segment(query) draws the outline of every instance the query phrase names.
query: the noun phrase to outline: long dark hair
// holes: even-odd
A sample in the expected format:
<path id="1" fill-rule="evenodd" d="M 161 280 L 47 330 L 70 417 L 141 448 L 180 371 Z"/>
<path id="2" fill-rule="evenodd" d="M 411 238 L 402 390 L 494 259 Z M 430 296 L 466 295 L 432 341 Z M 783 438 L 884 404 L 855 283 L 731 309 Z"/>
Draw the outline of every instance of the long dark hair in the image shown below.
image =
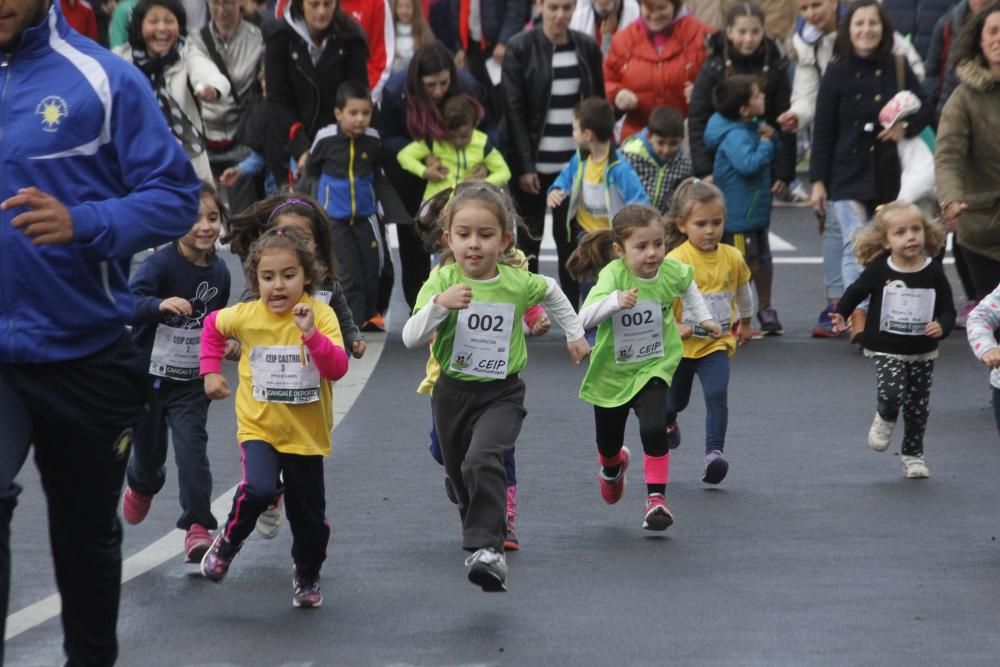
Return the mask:
<path id="1" fill-rule="evenodd" d="M 331 23 L 326 33 L 333 32 L 337 37 L 342 37 L 350 35 L 354 32 L 353 21 L 342 9 L 340 0 L 338 0 L 336 5 Z M 304 0 L 291 0 L 289 7 L 289 11 L 292 18 L 302 21 L 305 21 L 303 6 Z"/>
<path id="2" fill-rule="evenodd" d="M 415 51 L 407 72 L 405 89 L 406 103 L 406 125 L 411 138 L 445 140 L 450 134 L 446 127 L 441 109 L 428 94 L 422 82 L 423 77 L 435 75 L 445 71 L 449 73 L 449 86 L 442 101 L 457 95 L 465 95 L 459 84 L 458 72 L 451 54 L 440 41 L 435 40 L 420 47 Z M 484 112 L 482 105 L 472 97 L 468 96 L 475 105 L 481 119 Z"/>
<path id="3" fill-rule="evenodd" d="M 986 68 L 987 64 L 980 46 L 982 33 L 986 21 L 989 16 L 1000 11 L 1000 3 L 994 2 L 977 15 L 971 16 L 967 19 L 951 51 L 951 55 L 949 59 L 949 67 L 953 68 L 968 61 L 974 61 Z"/>
<path id="4" fill-rule="evenodd" d="M 856 0 L 848 8 L 840 22 L 834 48 L 834 53 L 838 60 L 845 61 L 855 51 L 850 39 L 850 25 L 853 15 L 860 9 L 868 7 L 874 7 L 878 13 L 882 28 L 881 40 L 876 48 L 876 53 L 883 56 L 890 54 L 892 50 L 894 38 L 894 29 L 889 16 L 878 0 Z"/>
<path id="5" fill-rule="evenodd" d="M 145 40 L 142 35 L 142 24 L 146 15 L 153 7 L 158 6 L 165 8 L 175 16 L 179 27 L 179 39 L 187 35 L 186 13 L 179 0 L 140 0 L 133 9 L 129 22 L 127 32 L 129 45 L 136 49 L 145 50 Z"/>

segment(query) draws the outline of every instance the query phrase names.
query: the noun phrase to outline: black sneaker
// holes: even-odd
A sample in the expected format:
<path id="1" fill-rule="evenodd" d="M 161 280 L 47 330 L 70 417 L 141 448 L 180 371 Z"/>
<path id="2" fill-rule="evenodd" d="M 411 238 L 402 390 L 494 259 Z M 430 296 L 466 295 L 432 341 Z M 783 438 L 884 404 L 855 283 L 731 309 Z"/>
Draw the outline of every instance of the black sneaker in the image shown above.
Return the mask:
<path id="1" fill-rule="evenodd" d="M 232 560 L 240 550 L 240 546 L 234 547 L 224 537 L 221 530 L 210 547 L 201 559 L 200 568 L 204 577 L 214 582 L 219 582 L 226 576 Z"/>
<path id="2" fill-rule="evenodd" d="M 297 608 L 317 608 L 321 606 L 323 599 L 320 587 L 320 579 L 319 575 L 312 577 L 307 577 L 299 575 L 296 569 L 293 573 L 293 606 Z"/>
<path id="3" fill-rule="evenodd" d="M 783 328 L 779 320 L 776 312 L 772 307 L 768 306 L 757 313 L 757 317 L 760 323 L 763 335 L 768 336 L 775 336 L 783 334 Z"/>

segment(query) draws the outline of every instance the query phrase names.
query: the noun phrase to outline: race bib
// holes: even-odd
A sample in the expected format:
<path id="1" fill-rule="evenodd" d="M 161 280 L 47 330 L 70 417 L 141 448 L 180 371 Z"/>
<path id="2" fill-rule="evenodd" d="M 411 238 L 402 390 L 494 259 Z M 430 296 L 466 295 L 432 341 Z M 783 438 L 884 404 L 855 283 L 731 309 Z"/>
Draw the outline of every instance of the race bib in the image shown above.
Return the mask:
<path id="1" fill-rule="evenodd" d="M 618 311 L 613 317 L 613 328 L 615 347 L 615 364 L 636 363 L 664 356 L 663 319 L 660 302 L 653 300 L 639 301 L 630 309 Z"/>
<path id="2" fill-rule="evenodd" d="M 188 381 L 199 378 L 201 329 L 176 328 L 160 324 L 156 329 L 149 367 L 149 375 L 177 380 Z"/>
<path id="3" fill-rule="evenodd" d="M 731 329 L 733 292 L 718 292 L 703 293 L 703 297 L 713 320 L 721 326 L 723 335 L 730 333 Z M 694 316 L 685 308 L 682 314 L 682 321 L 686 324 L 692 326 L 694 330 L 693 337 L 702 338 L 711 338 L 710 334 L 694 320 Z"/>
<path id="4" fill-rule="evenodd" d="M 252 394 L 254 399 L 263 402 L 269 402 L 293 404 L 306 404 L 318 401 L 320 397 L 320 374 L 304 346 L 266 346 L 254 347 L 249 355 L 252 374 Z"/>
<path id="5" fill-rule="evenodd" d="M 927 324 L 933 320 L 933 316 L 936 296 L 935 290 L 927 288 L 910 288 L 888 285 L 883 288 L 882 305 L 880 319 L 880 330 L 884 332 L 912 336 L 924 335 Z"/>
<path id="6" fill-rule="evenodd" d="M 509 348 L 513 330 L 515 314 L 515 306 L 509 303 L 472 302 L 468 308 L 458 312 L 450 369 L 464 374 L 493 379 L 503 379 L 507 377 Z"/>

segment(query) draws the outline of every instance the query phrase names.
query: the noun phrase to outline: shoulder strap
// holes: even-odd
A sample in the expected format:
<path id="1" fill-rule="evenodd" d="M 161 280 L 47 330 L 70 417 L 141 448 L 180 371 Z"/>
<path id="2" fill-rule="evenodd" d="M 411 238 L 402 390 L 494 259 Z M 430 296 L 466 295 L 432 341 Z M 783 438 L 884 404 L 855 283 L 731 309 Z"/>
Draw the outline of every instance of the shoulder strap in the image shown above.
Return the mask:
<path id="1" fill-rule="evenodd" d="M 240 96 L 234 84 L 227 67 L 216 47 L 211 32 L 210 25 L 207 24 L 201 28 L 200 34 L 208 52 L 210 57 L 225 78 L 229 79 L 231 94 L 238 107 L 241 103 Z"/>
<path id="2" fill-rule="evenodd" d="M 901 54 L 896 54 L 895 57 L 897 91 L 898 93 L 906 89 L 905 84 L 905 63 L 904 58 Z"/>

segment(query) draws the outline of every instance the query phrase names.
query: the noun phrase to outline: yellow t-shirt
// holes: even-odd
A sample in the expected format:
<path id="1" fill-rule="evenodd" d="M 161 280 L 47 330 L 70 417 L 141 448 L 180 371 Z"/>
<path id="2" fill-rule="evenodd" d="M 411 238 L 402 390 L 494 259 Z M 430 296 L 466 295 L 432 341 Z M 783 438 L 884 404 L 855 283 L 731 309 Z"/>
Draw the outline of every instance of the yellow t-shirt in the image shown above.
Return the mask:
<path id="1" fill-rule="evenodd" d="M 683 356 L 687 358 L 700 358 L 724 349 L 730 357 L 735 353 L 736 342 L 731 333 L 731 325 L 738 315 L 735 311 L 735 297 L 738 288 L 750 281 L 750 271 L 739 251 L 731 245 L 720 244 L 716 252 L 704 252 L 695 248 L 688 240 L 669 253 L 668 257 L 694 267 L 694 280 L 705 300 L 713 317 L 726 331 L 727 335 L 719 339 L 710 338 L 695 322 L 689 322 L 682 311 L 683 307 L 679 299 L 675 301 L 674 311 L 679 320 L 695 326 L 695 335 L 685 340 Z"/>
<path id="2" fill-rule="evenodd" d="M 279 315 L 272 313 L 260 299 L 220 310 L 215 325 L 222 335 L 239 339 L 243 347 L 239 365 L 239 385 L 236 395 L 236 409 L 239 441 L 262 440 L 272 445 L 277 451 L 287 454 L 329 456 L 331 449 L 331 433 L 333 426 L 332 382 L 319 377 L 318 400 L 297 404 L 268 401 L 255 398 L 253 370 L 251 363 L 255 348 L 282 348 L 298 359 L 306 360 L 306 366 L 311 365 L 298 329 L 291 314 Z M 326 336 L 336 345 L 343 347 L 344 343 L 336 315 L 329 306 L 304 294 L 301 301 L 312 306 L 317 330 Z"/>
<path id="3" fill-rule="evenodd" d="M 604 160 L 598 161 L 591 158 L 586 159 L 585 163 L 577 217 L 578 224 L 587 232 L 608 228 L 610 224 L 610 213 L 608 209 L 608 195 L 605 180 L 605 175 L 608 161 L 606 156 Z"/>

